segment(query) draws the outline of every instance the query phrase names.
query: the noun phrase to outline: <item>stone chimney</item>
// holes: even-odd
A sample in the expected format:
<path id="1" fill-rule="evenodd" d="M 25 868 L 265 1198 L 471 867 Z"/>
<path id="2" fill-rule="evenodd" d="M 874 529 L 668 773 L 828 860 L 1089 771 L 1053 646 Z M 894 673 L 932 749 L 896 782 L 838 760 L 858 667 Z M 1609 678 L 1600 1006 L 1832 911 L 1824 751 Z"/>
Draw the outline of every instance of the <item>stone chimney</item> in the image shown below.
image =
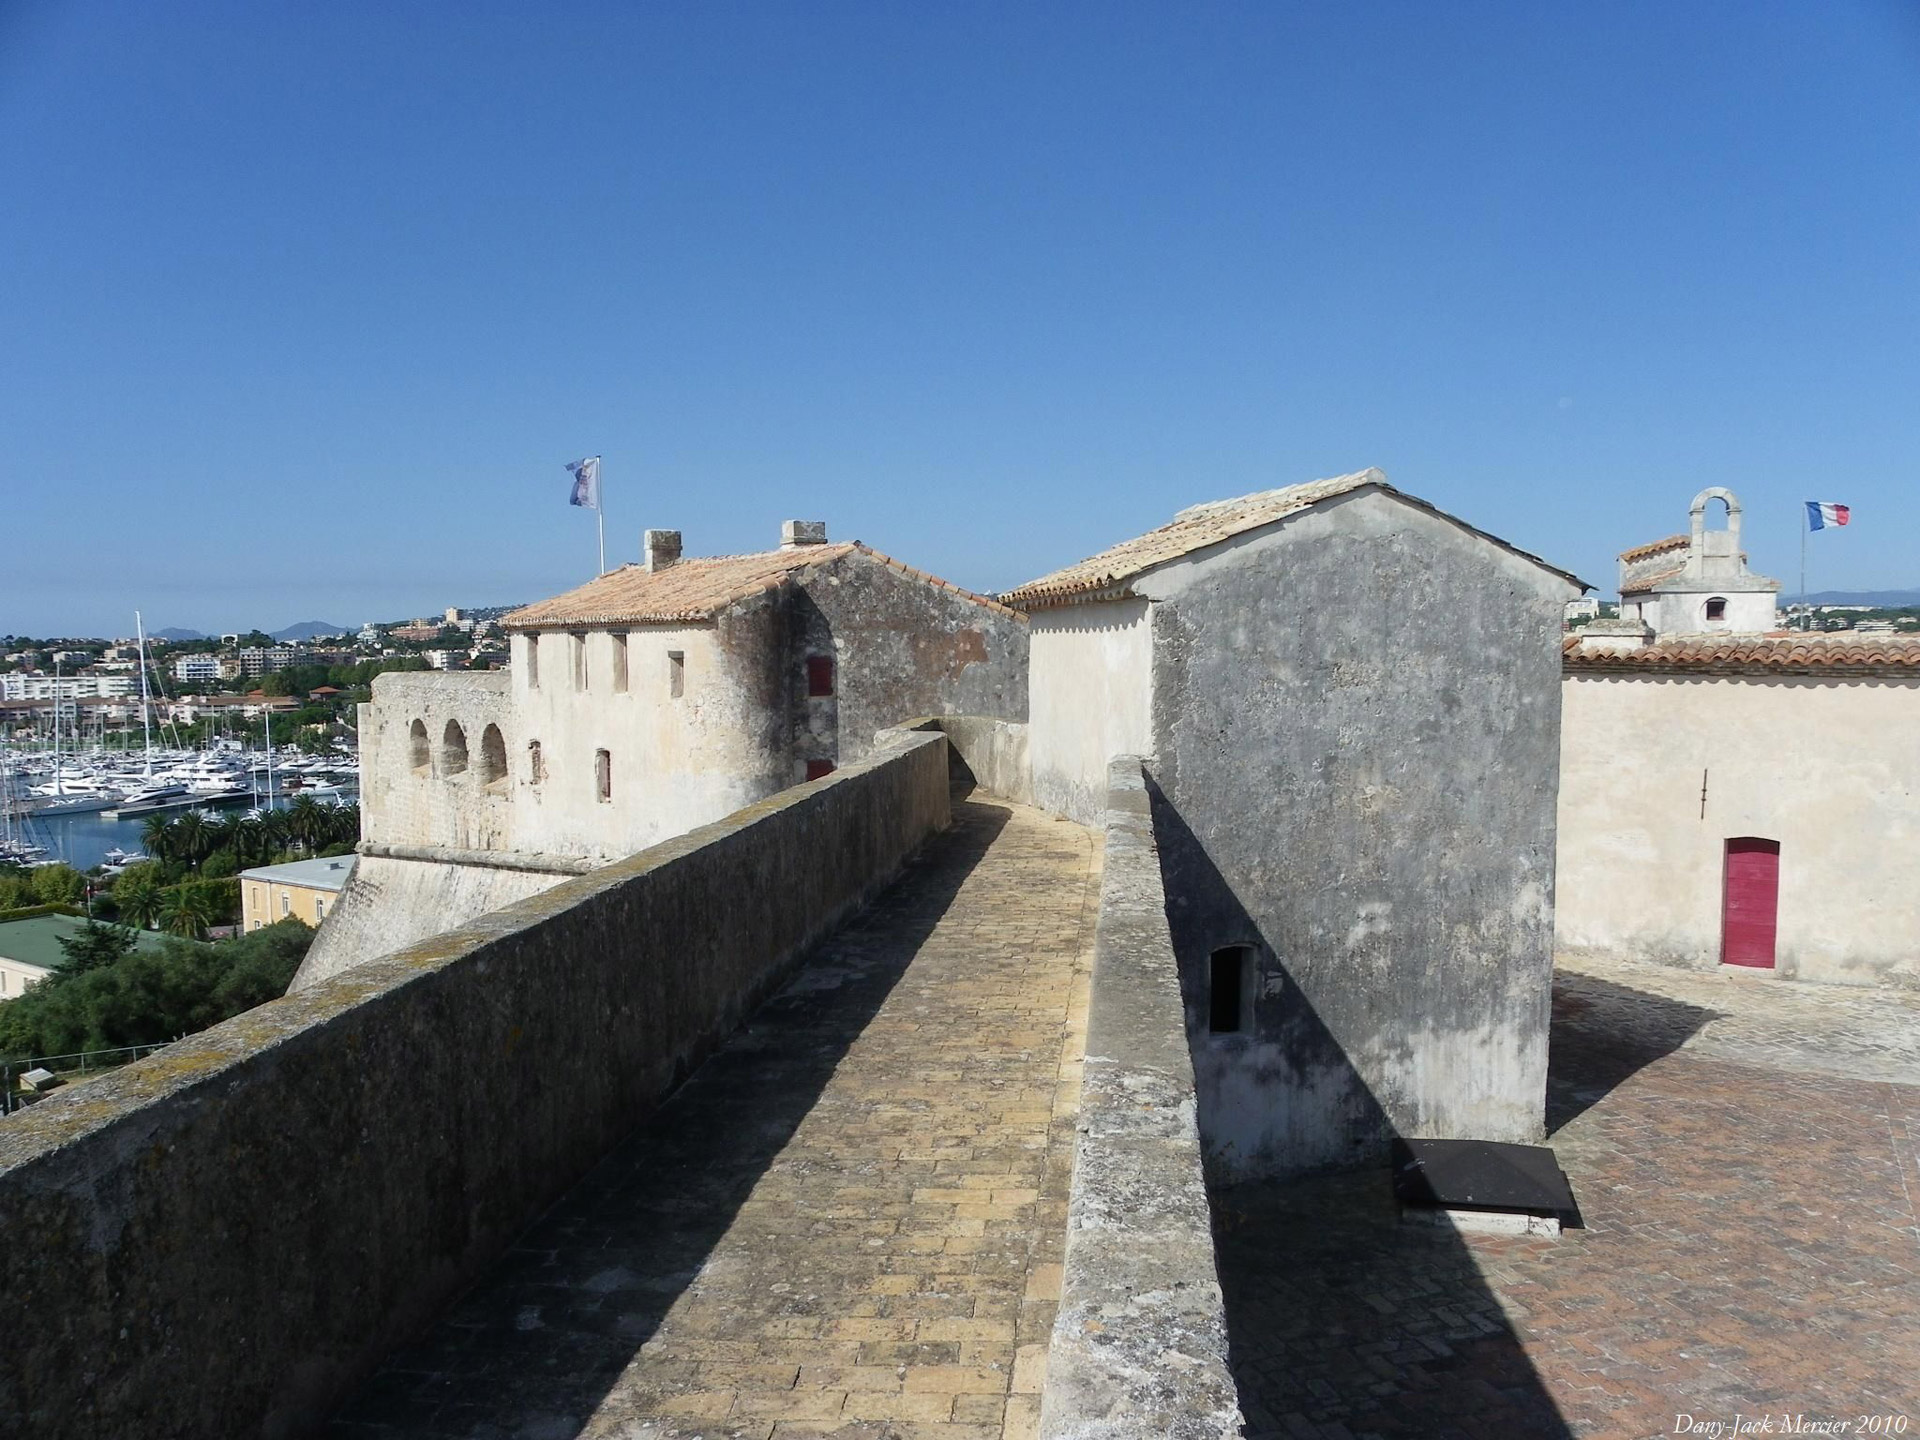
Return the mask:
<path id="1" fill-rule="evenodd" d="M 822 545 L 827 543 L 827 528 L 825 521 L 787 520 L 782 522 L 781 535 L 781 549 L 789 549 L 811 545 Z"/>
<path id="2" fill-rule="evenodd" d="M 645 556 L 644 565 L 649 572 L 658 572 L 669 567 L 681 558 L 682 538 L 680 531 L 648 529 L 644 533 L 643 547 Z"/>
<path id="3" fill-rule="evenodd" d="M 1637 616 L 1623 616 L 1618 618 L 1593 620 L 1579 631 L 1578 653 L 1583 655 L 1632 653 L 1654 642 L 1655 636 L 1653 629 Z"/>

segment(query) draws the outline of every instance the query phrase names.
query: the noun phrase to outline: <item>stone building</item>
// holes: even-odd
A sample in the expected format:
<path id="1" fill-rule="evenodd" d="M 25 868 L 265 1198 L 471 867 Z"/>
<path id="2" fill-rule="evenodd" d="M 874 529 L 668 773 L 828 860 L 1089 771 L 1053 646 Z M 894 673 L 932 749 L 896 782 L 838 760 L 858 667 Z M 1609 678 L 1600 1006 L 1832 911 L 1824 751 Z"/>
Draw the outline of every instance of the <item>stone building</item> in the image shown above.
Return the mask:
<path id="1" fill-rule="evenodd" d="M 1002 597 L 1032 614 L 1030 758 L 1035 802 L 1085 821 L 1097 817 L 1111 756 L 1145 756 L 1210 1164 L 1229 1179 L 1376 1159 L 1392 1135 L 1534 1141 L 1542 1132 L 1550 987 L 1561 626 L 1564 603 L 1585 588 L 1575 578 L 1400 491 L 1375 470 L 1192 508 L 1166 525 Z"/>
<path id="2" fill-rule="evenodd" d="M 1566 640 L 1559 820 L 1557 941 L 1567 951 L 1624 955 L 1708 971 L 1725 964 L 1811 981 L 1920 983 L 1920 887 L 1914 886 L 1909 845 L 1920 829 L 1920 641 L 1799 636 L 1684 637 L 1637 643 L 1583 636 Z"/>
<path id="3" fill-rule="evenodd" d="M 734 557 L 682 558 L 679 532 L 646 531 L 644 560 L 504 617 L 512 652 L 508 671 L 380 675 L 360 719 L 364 859 L 350 891 L 316 942 L 296 985 L 393 949 L 555 884 L 564 877 L 679 835 L 868 753 L 875 731 L 917 715 L 951 713 L 1026 719 L 1028 624 L 1019 612 L 906 566 L 858 542 L 829 543 L 822 522 L 787 521 L 777 549 Z"/>
<path id="4" fill-rule="evenodd" d="M 1620 623 L 1641 622 L 1658 636 L 1673 634 L 1757 634 L 1775 630 L 1778 581 L 1751 573 L 1740 544 L 1742 509 L 1732 490 L 1716 487 L 1701 490 L 1690 505 L 1691 532 L 1630 549 L 1619 556 Z M 1707 528 L 1708 509 L 1714 501 L 1724 506 L 1725 527 Z"/>

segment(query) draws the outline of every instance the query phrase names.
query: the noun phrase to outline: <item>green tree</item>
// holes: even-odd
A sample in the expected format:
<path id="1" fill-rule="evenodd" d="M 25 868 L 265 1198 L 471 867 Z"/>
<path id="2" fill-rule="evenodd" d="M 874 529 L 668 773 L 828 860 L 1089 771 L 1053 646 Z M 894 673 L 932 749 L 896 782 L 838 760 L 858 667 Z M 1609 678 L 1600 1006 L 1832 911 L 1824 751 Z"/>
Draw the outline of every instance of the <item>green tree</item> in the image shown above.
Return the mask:
<path id="1" fill-rule="evenodd" d="M 163 815 L 155 814 L 147 817 L 142 823 L 142 842 L 146 853 L 156 861 L 164 861 L 174 858 L 174 843 L 171 819 Z"/>
<path id="2" fill-rule="evenodd" d="M 128 866 L 113 884 L 112 895 L 117 910 L 122 920 L 134 925 L 151 928 L 157 920 L 163 904 L 162 888 L 155 865 L 145 863 Z"/>
<path id="3" fill-rule="evenodd" d="M 171 835 L 175 858 L 196 868 L 213 847 L 215 837 L 211 823 L 196 811 L 189 810 L 172 822 Z"/>
<path id="4" fill-rule="evenodd" d="M 123 926 L 103 924 L 88 920 L 75 935 L 59 937 L 58 943 L 66 958 L 65 971 L 70 974 L 79 974 L 114 964 L 136 947 L 136 932 Z"/>
<path id="5" fill-rule="evenodd" d="M 204 939 L 209 927 L 219 921 L 214 897 L 200 887 L 190 884 L 182 884 L 166 890 L 159 917 L 161 927 L 171 934 L 191 939 Z"/>
<path id="6" fill-rule="evenodd" d="M 85 897 L 85 880 L 81 873 L 65 863 L 37 867 L 32 873 L 31 888 L 37 904 L 77 904 Z"/>

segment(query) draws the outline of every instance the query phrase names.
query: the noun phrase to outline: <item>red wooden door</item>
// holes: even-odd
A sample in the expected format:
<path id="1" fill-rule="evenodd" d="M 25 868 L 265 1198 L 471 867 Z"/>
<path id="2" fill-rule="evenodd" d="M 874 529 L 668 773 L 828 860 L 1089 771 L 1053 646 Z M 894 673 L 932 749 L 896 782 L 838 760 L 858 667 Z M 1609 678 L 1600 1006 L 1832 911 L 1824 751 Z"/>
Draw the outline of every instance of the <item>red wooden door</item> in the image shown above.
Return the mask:
<path id="1" fill-rule="evenodd" d="M 1725 851 L 1722 946 L 1722 963 L 1773 969 L 1775 963 L 1779 859 L 1779 843 L 1747 836 L 1727 840 Z"/>

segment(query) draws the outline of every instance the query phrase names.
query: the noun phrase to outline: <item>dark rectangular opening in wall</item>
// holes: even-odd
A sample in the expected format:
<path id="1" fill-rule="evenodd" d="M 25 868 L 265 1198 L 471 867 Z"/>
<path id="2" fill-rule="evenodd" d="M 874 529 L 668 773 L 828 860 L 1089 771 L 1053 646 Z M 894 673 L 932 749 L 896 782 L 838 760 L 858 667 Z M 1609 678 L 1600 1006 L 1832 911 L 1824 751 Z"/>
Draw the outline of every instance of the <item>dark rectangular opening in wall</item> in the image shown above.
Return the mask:
<path id="1" fill-rule="evenodd" d="M 667 656 L 669 664 L 669 679 L 670 697 L 677 698 L 683 696 L 685 683 L 685 666 L 684 651 L 669 651 Z"/>
<path id="2" fill-rule="evenodd" d="M 807 660 L 808 697 L 829 697 L 835 694 L 835 662 L 831 656 L 811 656 Z"/>
<path id="3" fill-rule="evenodd" d="M 1245 980 L 1249 950 L 1247 946 L 1229 946 L 1213 952 L 1210 958 L 1208 997 L 1209 1015 L 1208 1029 L 1212 1034 L 1241 1032 L 1244 1006 Z"/>
<path id="4" fill-rule="evenodd" d="M 834 761 L 817 758 L 806 760 L 805 778 L 810 781 L 821 778 L 828 774 L 832 773 L 835 768 Z"/>
<path id="5" fill-rule="evenodd" d="M 595 771 L 596 797 L 599 802 L 611 801 L 611 789 L 610 752 L 604 749 L 596 750 Z"/>

